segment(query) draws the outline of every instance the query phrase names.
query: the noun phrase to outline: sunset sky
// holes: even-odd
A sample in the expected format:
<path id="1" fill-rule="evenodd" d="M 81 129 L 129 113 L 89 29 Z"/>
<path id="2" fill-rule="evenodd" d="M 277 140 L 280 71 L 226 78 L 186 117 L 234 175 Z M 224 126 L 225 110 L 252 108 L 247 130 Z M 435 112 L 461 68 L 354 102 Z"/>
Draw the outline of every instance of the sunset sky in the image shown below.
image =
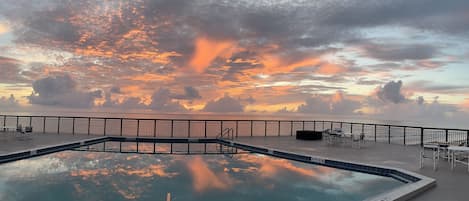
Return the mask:
<path id="1" fill-rule="evenodd" d="M 200 113 L 204 112 L 223 113 L 259 113 L 365 115 L 387 118 L 429 118 L 438 117 L 464 119 L 469 116 L 469 0 L 332 0 L 322 1 L 300 0 L 257 1 L 247 0 L 202 0 L 198 1 L 172 0 L 135 0 L 131 1 L 89 0 L 2 0 L 0 7 L 0 110 L 17 111 L 44 111 L 55 108 L 101 111 L 115 110 L 120 111 L 138 110 L 162 113 Z"/>

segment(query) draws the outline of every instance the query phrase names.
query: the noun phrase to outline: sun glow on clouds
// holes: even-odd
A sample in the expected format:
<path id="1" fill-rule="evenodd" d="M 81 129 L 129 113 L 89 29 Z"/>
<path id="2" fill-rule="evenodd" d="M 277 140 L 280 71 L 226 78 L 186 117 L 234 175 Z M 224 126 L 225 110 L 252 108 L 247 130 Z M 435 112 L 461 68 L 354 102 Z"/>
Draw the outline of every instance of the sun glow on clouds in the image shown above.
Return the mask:
<path id="1" fill-rule="evenodd" d="M 125 78 L 127 79 L 137 81 L 149 82 L 154 81 L 169 81 L 173 80 L 171 76 L 169 75 L 163 75 L 151 73 L 145 73 L 145 74 L 134 76 L 129 76 Z"/>
<path id="2" fill-rule="evenodd" d="M 200 37 L 195 40 L 195 51 L 190 61 L 190 65 L 195 71 L 200 73 L 204 71 L 215 59 L 219 57 L 223 58 L 227 58 L 231 56 L 235 43 L 231 41 L 220 41 L 214 40 L 204 37 Z"/>
<path id="3" fill-rule="evenodd" d="M 463 103 L 463 107 L 466 109 L 464 110 L 468 110 L 469 112 L 469 98 L 466 98 L 464 102 Z"/>
<path id="4" fill-rule="evenodd" d="M 0 35 L 4 34 L 8 32 L 9 32 L 10 29 L 9 28 L 6 24 L 7 23 L 0 22 Z"/>

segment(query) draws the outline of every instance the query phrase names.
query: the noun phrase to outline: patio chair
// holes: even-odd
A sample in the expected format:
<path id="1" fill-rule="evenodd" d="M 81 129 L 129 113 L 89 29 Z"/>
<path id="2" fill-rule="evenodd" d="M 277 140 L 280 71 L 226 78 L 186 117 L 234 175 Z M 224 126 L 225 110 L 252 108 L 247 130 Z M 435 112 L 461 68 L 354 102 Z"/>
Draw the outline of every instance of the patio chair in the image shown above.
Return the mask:
<path id="1" fill-rule="evenodd" d="M 16 132 L 23 133 L 24 133 L 24 132 L 23 128 L 21 124 L 19 124 L 16 129 Z"/>
<path id="2" fill-rule="evenodd" d="M 32 133 L 33 129 L 32 126 L 28 126 L 24 127 L 24 133 Z"/>
<path id="3" fill-rule="evenodd" d="M 430 143 L 426 144 L 424 144 L 420 151 L 419 164 L 420 169 L 422 169 L 424 166 L 424 159 L 431 159 L 433 163 L 433 170 L 436 171 L 437 169 L 439 157 L 439 150 L 440 148 L 438 144 Z M 432 153 L 431 157 L 427 155 L 425 151 L 429 149 Z"/>
<path id="4" fill-rule="evenodd" d="M 332 136 L 329 134 L 332 132 L 331 129 L 327 129 L 323 131 L 323 138 L 325 141 L 327 145 L 332 144 L 333 142 Z"/>
<path id="5" fill-rule="evenodd" d="M 360 135 L 352 134 L 351 138 L 352 144 L 352 146 L 353 148 L 355 144 L 358 148 L 361 148 L 361 145 L 365 142 L 364 138 L 365 140 L 365 134 L 363 133 L 358 134 Z"/>
<path id="6" fill-rule="evenodd" d="M 467 166 L 467 170 L 469 173 L 469 147 L 467 147 L 467 143 L 465 142 L 454 142 L 456 143 L 451 143 L 455 145 L 453 145 L 448 147 L 448 152 L 449 150 L 448 156 L 449 154 L 449 160 L 451 164 L 451 169 L 453 170 L 457 162 L 458 163 Z"/>

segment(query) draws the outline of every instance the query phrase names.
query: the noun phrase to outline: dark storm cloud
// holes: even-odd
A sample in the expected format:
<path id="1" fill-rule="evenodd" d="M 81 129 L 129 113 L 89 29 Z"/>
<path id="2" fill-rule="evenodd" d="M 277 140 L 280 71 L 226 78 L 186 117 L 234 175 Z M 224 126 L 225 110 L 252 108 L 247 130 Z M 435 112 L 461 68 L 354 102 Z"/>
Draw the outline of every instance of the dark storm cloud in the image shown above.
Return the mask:
<path id="1" fill-rule="evenodd" d="M 27 97 L 31 104 L 55 106 L 67 107 L 74 108 L 86 108 L 94 106 L 94 102 L 97 98 L 101 98 L 102 92 L 98 90 L 94 91 L 86 92 L 88 91 L 82 91 L 78 89 L 75 81 L 68 75 L 59 75 L 61 76 L 47 77 L 33 82 L 34 93 Z"/>
<path id="2" fill-rule="evenodd" d="M 323 11 L 327 13 L 322 20 L 322 24 L 329 25 L 333 24 L 339 26 L 354 28 L 365 27 L 371 27 L 383 25 L 401 25 L 431 30 L 444 31 L 449 33 L 458 32 L 465 32 L 469 31 L 468 21 L 463 19 L 469 5 L 469 1 L 463 0 L 440 1 L 438 0 L 412 0 L 414 1 L 402 0 L 385 1 L 379 0 L 356 0 L 354 1 L 335 1 L 340 2 Z"/>
<path id="3" fill-rule="evenodd" d="M 417 81 L 409 83 L 408 86 L 410 88 L 414 91 L 425 92 L 437 93 L 448 94 L 466 94 L 469 89 L 469 85 L 457 85 L 441 84 L 430 81 L 422 80 L 421 81 Z"/>
<path id="4" fill-rule="evenodd" d="M 377 94 L 378 98 L 383 101 L 386 102 L 391 102 L 396 104 L 405 102 L 406 100 L 405 96 L 402 93 L 401 89 L 403 84 L 401 80 L 400 80 L 396 82 L 395 81 L 391 81 L 387 83 L 383 86 L 382 87 L 378 87 Z"/>
<path id="5" fill-rule="evenodd" d="M 151 25 L 158 24 L 158 34 L 148 26 L 144 26 L 151 39 L 162 38 L 185 40 L 191 40 L 196 33 L 217 38 L 241 39 L 247 41 L 253 39 L 257 44 L 266 41 L 276 42 L 285 47 L 315 47 L 331 43 L 335 43 L 357 37 L 355 28 L 386 25 L 402 25 L 435 29 L 456 30 L 467 31 L 464 25 L 469 23 L 466 16 L 458 14 L 465 12 L 469 6 L 468 0 L 455 0 L 446 2 L 434 0 L 422 0 L 408 1 L 404 0 L 388 1 L 371 0 L 359 1 L 343 1 L 321 2 L 293 1 L 286 3 L 279 2 L 267 4 L 262 2 L 250 3 L 239 1 L 229 3 L 216 1 L 156 0 L 149 0 L 130 2 L 122 2 L 124 7 L 118 7 L 120 1 L 111 3 L 93 0 L 81 1 L 47 1 L 46 6 L 27 6 L 22 10 L 19 5 L 30 4 L 40 4 L 39 1 L 9 1 L 12 8 L 2 10 L 6 15 L 15 18 L 19 18 L 25 28 L 22 32 L 18 32 L 20 39 L 34 43 L 34 38 L 47 37 L 54 41 L 71 42 L 77 42 L 79 34 L 84 30 L 100 30 L 105 32 L 94 36 L 83 45 L 95 45 L 109 37 L 120 36 L 141 25 Z M 68 18 L 76 14 L 97 15 L 96 7 L 107 7 L 111 9 L 120 9 L 118 13 L 114 13 L 110 16 L 103 15 L 111 20 L 111 26 L 101 27 L 93 22 L 85 22 L 84 26 L 77 25 Z M 162 42 L 161 46 L 168 49 L 177 43 L 158 40 Z M 181 52 L 191 52 L 190 47 L 180 45 L 175 48 Z M 167 25 L 160 25 L 163 20 L 171 23 Z M 111 44 L 116 40 L 106 40 Z M 20 11 L 21 15 L 15 14 Z"/>
<path id="6" fill-rule="evenodd" d="M 119 63 L 112 59 L 114 65 L 122 66 L 131 64 L 141 66 L 146 62 L 139 58 L 129 58 L 128 54 L 142 49 L 155 52 L 174 51 L 184 56 L 168 57 L 173 64 L 184 66 L 194 49 L 192 40 L 198 35 L 207 36 L 217 39 L 227 39 L 240 41 L 241 46 L 249 45 L 276 44 L 281 46 L 276 52 L 284 52 L 306 47 L 314 48 L 333 43 L 347 42 L 360 37 L 356 29 L 365 26 L 379 26 L 401 22 L 406 25 L 417 19 L 425 19 L 436 16 L 451 17 L 468 7 L 467 1 L 458 0 L 442 3 L 438 1 L 426 0 L 406 1 L 402 0 L 394 1 L 355 1 L 311 2 L 303 1 L 279 2 L 267 4 L 262 2 L 235 2 L 170 0 L 149 0 L 129 2 L 105 2 L 92 0 L 82 1 L 48 1 L 41 6 L 26 6 L 22 9 L 20 5 L 40 3 L 33 1 L 19 0 L 21 1 L 10 1 L 11 6 L 2 10 L 4 14 L 20 24 L 16 29 L 17 37 L 20 42 L 44 45 L 69 51 L 89 47 L 102 47 L 102 51 L 113 51 L 116 58 L 120 52 L 126 57 L 125 61 L 121 58 Z M 379 59 L 395 61 L 409 59 L 413 60 L 430 58 L 437 53 L 435 47 L 421 45 L 409 46 L 395 46 L 390 48 L 386 43 L 384 48 L 378 45 L 368 47 L 369 55 Z M 131 40 L 126 43 L 118 42 L 130 31 L 135 29 L 145 31 L 145 43 L 140 44 Z M 417 26 L 432 27 L 425 24 L 439 24 L 440 20 L 430 22 L 420 21 Z M 229 80 L 235 80 L 236 69 L 224 77 Z M 294 51 L 287 58 L 299 54 Z"/>
<path id="7" fill-rule="evenodd" d="M 431 45 L 421 44 L 381 44 L 369 43 L 371 44 L 363 45 L 363 47 L 366 51 L 367 56 L 381 60 L 390 61 L 416 60 L 421 60 L 428 59 L 432 58 L 438 54 L 437 48 Z"/>
<path id="8" fill-rule="evenodd" d="M 369 80 L 364 78 L 360 78 L 356 83 L 356 84 L 361 85 L 376 85 L 384 83 L 382 82 L 384 81 L 376 80 Z"/>
<path id="9" fill-rule="evenodd" d="M 202 98 L 199 93 L 199 91 L 195 88 L 191 86 L 187 86 L 185 87 L 184 88 L 184 92 L 183 94 L 179 94 L 173 95 L 171 96 L 175 99 L 190 100 L 198 99 Z"/>
<path id="10" fill-rule="evenodd" d="M 15 59 L 6 57 L 0 56 L 0 83 L 17 83 L 15 84 L 23 83 L 27 82 L 27 81 L 22 74 L 20 67 L 21 63 L 21 62 Z"/>
<path id="11" fill-rule="evenodd" d="M 151 98 L 152 102 L 150 103 L 149 108 L 156 111 L 167 112 L 182 112 L 187 111 L 187 109 L 177 101 L 173 101 L 171 97 L 173 96 L 169 89 L 165 88 L 160 88 L 160 89 L 154 92 Z"/>

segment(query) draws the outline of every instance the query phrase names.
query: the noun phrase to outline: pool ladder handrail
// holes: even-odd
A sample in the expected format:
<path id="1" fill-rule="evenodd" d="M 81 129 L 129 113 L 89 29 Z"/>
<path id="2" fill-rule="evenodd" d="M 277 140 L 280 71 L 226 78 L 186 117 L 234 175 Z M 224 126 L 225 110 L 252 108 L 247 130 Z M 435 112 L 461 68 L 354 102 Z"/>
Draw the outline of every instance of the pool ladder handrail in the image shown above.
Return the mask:
<path id="1" fill-rule="evenodd" d="M 234 140 L 234 129 L 232 128 L 225 128 L 217 137 L 217 139 L 225 139 Z M 227 136 L 229 138 L 224 138 Z"/>

